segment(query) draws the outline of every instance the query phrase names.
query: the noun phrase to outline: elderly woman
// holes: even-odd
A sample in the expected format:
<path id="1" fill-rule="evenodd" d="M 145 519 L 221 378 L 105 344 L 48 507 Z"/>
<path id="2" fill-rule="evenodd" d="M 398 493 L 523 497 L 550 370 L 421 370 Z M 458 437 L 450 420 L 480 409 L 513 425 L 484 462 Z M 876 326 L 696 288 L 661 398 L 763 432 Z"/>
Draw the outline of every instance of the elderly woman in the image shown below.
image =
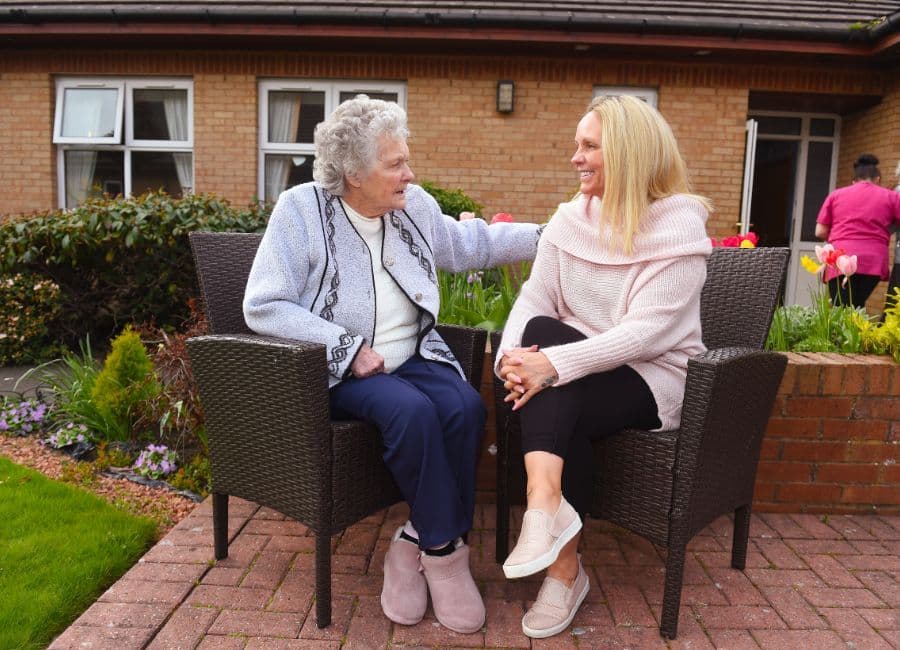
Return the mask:
<path id="1" fill-rule="evenodd" d="M 537 225 L 504 223 L 490 226 L 480 219 L 458 221 L 442 213 L 434 198 L 412 183 L 405 113 L 398 105 L 360 95 L 341 104 L 315 131 L 314 182 L 302 184 L 283 193 L 276 204 L 250 273 L 243 308 L 248 325 L 260 334 L 321 342 L 326 346 L 332 415 L 372 421 L 380 430 L 385 447 L 384 458 L 410 508 L 409 520 L 395 532 L 385 558 L 381 604 L 388 619 L 410 626 L 423 619 L 429 591 L 436 619 L 444 626 L 464 634 L 479 630 L 485 621 L 484 604 L 469 571 L 469 550 L 463 539 L 473 521 L 476 459 L 486 414 L 478 393 L 467 383 L 451 351 L 434 328 L 439 308 L 437 269 L 461 271 L 534 258 L 539 234 Z"/>

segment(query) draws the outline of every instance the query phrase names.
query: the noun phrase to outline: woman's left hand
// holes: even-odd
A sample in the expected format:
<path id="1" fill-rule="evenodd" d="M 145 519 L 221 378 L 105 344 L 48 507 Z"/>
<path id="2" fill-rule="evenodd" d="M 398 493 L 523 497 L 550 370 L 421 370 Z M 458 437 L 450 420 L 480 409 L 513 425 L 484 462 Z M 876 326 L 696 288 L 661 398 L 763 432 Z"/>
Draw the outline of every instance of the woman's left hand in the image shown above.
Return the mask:
<path id="1" fill-rule="evenodd" d="M 543 353 L 534 346 L 530 348 L 517 348 L 503 351 L 499 371 L 500 376 L 504 379 L 504 388 L 509 391 L 504 401 L 513 403 L 512 410 L 517 410 L 526 404 L 531 398 L 542 390 L 553 385 L 559 378 L 556 369 Z"/>

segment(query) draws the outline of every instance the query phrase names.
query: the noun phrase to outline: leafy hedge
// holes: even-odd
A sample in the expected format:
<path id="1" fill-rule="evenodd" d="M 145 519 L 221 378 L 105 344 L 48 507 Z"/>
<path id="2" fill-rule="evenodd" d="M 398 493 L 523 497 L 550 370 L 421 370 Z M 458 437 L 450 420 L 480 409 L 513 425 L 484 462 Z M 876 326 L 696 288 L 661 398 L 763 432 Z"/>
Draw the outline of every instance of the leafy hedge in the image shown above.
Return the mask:
<path id="1" fill-rule="evenodd" d="M 94 198 L 75 209 L 54 211 L 0 223 L 0 274 L 6 275 L 27 272 L 52 280 L 60 289 L 60 309 L 56 339 L 72 348 L 88 333 L 95 342 L 106 341 L 129 322 L 152 322 L 169 328 L 178 326 L 189 316 L 188 299 L 198 293 L 187 234 L 195 230 L 255 232 L 264 230 L 270 211 L 268 206 L 236 208 L 224 200 L 202 194 L 175 199 L 160 191 L 123 199 Z"/>
<path id="2" fill-rule="evenodd" d="M 448 190 L 439 187 L 428 181 L 422 181 L 421 186 L 424 190 L 433 196 L 438 203 L 445 214 L 458 218 L 459 214 L 464 211 L 470 211 L 480 215 L 483 206 L 478 203 L 464 193 L 462 189 Z"/>
<path id="3" fill-rule="evenodd" d="M 0 354 L 0 365 L 23 361 L 39 361 L 56 354 L 61 346 L 75 351 L 86 336 L 101 348 L 128 323 L 150 323 L 171 331 L 180 327 L 190 315 L 188 300 L 199 295 L 187 234 L 194 230 L 252 232 L 264 231 L 272 205 L 235 208 L 226 201 L 206 194 L 175 199 L 160 191 L 129 198 L 93 198 L 73 210 L 56 210 L 0 223 L 0 283 L 21 274 L 49 281 L 54 288 L 54 295 L 41 301 L 41 312 L 54 314 L 53 322 L 43 322 L 46 327 L 16 342 L 16 354 Z M 479 213 L 482 207 L 460 190 L 445 190 L 425 181 L 421 185 L 435 197 L 444 212 L 456 217 L 463 210 Z M 0 305 L 0 316 L 16 317 L 10 300 L 5 309 Z"/>
<path id="4" fill-rule="evenodd" d="M 0 278 L 0 365 L 14 365 L 46 361 L 59 352 L 59 346 L 52 345 L 52 331 L 59 316 L 59 287 L 49 280 L 29 273 L 19 273 Z"/>

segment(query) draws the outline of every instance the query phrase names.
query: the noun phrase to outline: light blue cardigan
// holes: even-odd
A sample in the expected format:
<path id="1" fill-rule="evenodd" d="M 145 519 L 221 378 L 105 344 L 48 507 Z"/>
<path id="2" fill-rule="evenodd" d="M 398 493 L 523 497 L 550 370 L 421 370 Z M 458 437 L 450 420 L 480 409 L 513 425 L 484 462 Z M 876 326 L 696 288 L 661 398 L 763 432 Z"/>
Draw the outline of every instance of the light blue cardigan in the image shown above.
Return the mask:
<path id="1" fill-rule="evenodd" d="M 324 343 L 331 387 L 348 375 L 350 366 L 362 343 L 372 343 L 378 311 L 369 249 L 344 212 L 341 201 L 315 183 L 305 183 L 282 193 L 274 209 L 251 270 L 243 304 L 246 323 L 259 334 Z M 440 298 L 436 269 L 463 271 L 534 259 L 541 228 L 533 223 L 487 225 L 481 218 L 459 222 L 442 213 L 436 201 L 418 185 L 408 185 L 406 209 L 382 215 L 383 225 L 382 265 L 420 311 L 417 352 L 426 359 L 449 363 L 463 374 L 450 349 L 435 330 Z"/>

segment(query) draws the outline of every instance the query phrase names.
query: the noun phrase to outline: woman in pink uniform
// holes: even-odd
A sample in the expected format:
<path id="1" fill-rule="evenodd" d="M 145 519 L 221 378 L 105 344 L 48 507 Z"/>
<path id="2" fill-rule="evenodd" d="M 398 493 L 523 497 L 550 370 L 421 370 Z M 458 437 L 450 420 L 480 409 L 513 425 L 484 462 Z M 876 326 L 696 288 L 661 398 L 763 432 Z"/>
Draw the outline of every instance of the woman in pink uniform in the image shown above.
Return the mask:
<path id="1" fill-rule="evenodd" d="M 880 280 L 887 280 L 889 276 L 888 261 L 888 249 L 891 225 L 900 225 L 900 194 L 879 186 L 881 176 L 877 166 L 880 160 L 872 154 L 861 154 L 854 165 L 854 179 L 851 185 L 834 190 L 826 199 L 817 217 L 816 236 L 849 255 L 856 255 L 858 259 L 857 272 L 846 282 L 833 267 L 829 267 L 824 278 L 828 285 L 832 303 L 863 308 L 868 298 Z"/>

